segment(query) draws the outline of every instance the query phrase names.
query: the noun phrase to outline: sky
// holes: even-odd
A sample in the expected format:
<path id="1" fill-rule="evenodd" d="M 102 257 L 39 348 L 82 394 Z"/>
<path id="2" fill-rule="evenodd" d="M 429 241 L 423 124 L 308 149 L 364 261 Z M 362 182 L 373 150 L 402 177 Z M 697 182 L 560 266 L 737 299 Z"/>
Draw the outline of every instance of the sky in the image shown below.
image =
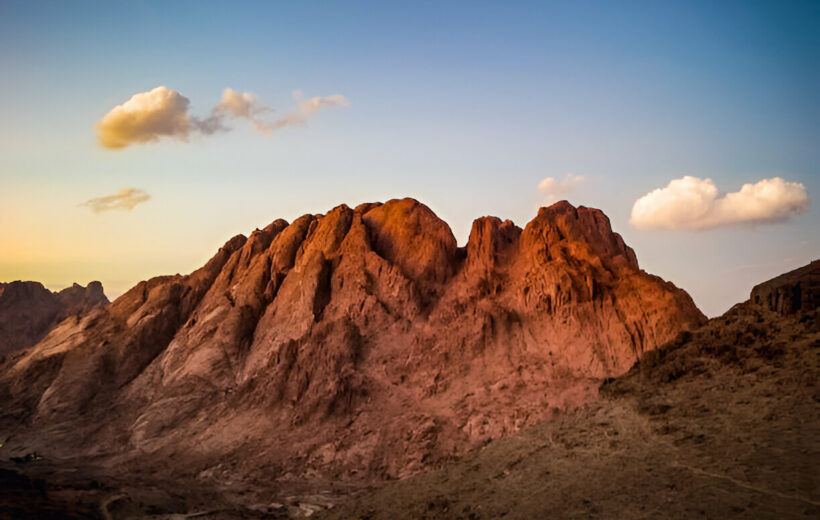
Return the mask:
<path id="1" fill-rule="evenodd" d="M 388 2 L 47 2 L 3 0 L 0 11 L 0 281 L 37 280 L 52 289 L 99 279 L 112 299 L 139 281 L 156 275 L 190 272 L 203 264 L 230 237 L 260 228 L 279 217 L 291 220 L 305 213 L 322 213 L 335 206 L 410 196 L 425 203 L 450 225 L 460 244 L 465 244 L 472 220 L 485 214 L 508 218 L 523 227 L 542 206 L 559 199 L 602 209 L 636 253 L 641 267 L 686 289 L 706 315 L 716 316 L 746 298 L 753 285 L 820 257 L 820 2 L 805 2 Z"/>

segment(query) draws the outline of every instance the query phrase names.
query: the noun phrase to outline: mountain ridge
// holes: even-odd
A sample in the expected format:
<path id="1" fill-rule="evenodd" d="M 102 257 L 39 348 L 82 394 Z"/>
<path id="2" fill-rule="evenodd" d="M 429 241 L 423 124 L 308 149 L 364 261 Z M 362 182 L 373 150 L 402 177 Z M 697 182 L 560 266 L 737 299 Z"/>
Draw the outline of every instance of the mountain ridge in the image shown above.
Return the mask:
<path id="1" fill-rule="evenodd" d="M 138 284 L 104 308 L 62 322 L 36 346 L 7 360 L 0 371 L 0 396 L 8 404 L 0 413 L 0 427 L 13 438 L 26 438 L 25 448 L 58 457 L 102 457 L 157 471 L 173 458 L 176 471 L 211 481 L 236 478 L 275 479 L 278 486 L 325 480 L 355 484 L 409 476 L 556 413 L 596 399 L 598 380 L 625 372 L 641 354 L 706 321 L 684 290 L 640 270 L 635 256 L 601 211 L 560 202 L 542 210 L 523 228 L 491 216 L 475 220 L 467 245 L 459 249 L 449 227 L 428 208 L 414 199 L 395 199 L 388 202 L 336 207 L 324 215 L 305 215 L 290 223 L 279 219 L 247 236 L 232 237 L 203 267 L 190 274 L 158 277 Z"/>
<path id="2" fill-rule="evenodd" d="M 32 346 L 42 339 L 51 329 L 68 316 L 85 313 L 95 307 L 109 303 L 100 282 L 92 281 L 85 287 L 76 283 L 60 291 L 49 291 L 40 282 L 18 280 L 11 282 L 0 282 L 0 356 Z"/>

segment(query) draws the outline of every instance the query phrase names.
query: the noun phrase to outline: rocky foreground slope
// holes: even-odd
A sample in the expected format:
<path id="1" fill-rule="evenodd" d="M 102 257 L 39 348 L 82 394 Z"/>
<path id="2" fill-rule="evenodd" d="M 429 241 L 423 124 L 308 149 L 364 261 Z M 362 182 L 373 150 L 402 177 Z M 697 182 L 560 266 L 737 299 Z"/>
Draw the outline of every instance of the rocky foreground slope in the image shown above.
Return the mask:
<path id="1" fill-rule="evenodd" d="M 685 518 L 749 518 L 762 519 L 817 518 L 820 513 L 820 269 L 820 260 L 755 287 L 749 300 L 694 331 L 684 333 L 660 349 L 646 354 L 628 373 L 601 386 L 602 400 L 539 424 L 521 434 L 495 442 L 442 469 L 378 488 L 318 514 L 317 518 L 350 519 L 435 519 L 628 518 L 632 519 Z"/>
<path id="2" fill-rule="evenodd" d="M 600 211 L 561 202 L 542 210 L 524 229 L 490 216 L 475 220 L 467 246 L 459 249 L 449 227 L 415 199 L 404 199 L 356 207 L 339 206 L 325 215 L 306 215 L 291 223 L 279 220 L 249 235 L 232 238 L 204 267 L 190 274 L 155 278 L 139 284 L 103 309 L 64 321 L 32 349 L 10 357 L 0 369 L 0 435 L 7 437 L 6 453 L 37 453 L 115 481 L 166 483 L 196 482 L 201 489 L 218 489 L 240 503 L 321 489 L 337 495 L 359 485 L 410 476 L 563 410 L 596 399 L 599 379 L 623 373 L 645 352 L 706 321 L 685 292 L 640 270 L 635 256 Z M 242 497 L 248 489 L 263 490 L 264 497 Z"/>
<path id="3" fill-rule="evenodd" d="M 16 281 L 8 283 L 0 283 L 0 357 L 15 351 L 30 347 L 37 343 L 55 326 L 66 317 L 87 312 L 93 308 L 109 303 L 99 282 L 90 282 L 86 288 L 77 284 L 57 292 L 48 291 L 40 282 L 25 281 Z"/>

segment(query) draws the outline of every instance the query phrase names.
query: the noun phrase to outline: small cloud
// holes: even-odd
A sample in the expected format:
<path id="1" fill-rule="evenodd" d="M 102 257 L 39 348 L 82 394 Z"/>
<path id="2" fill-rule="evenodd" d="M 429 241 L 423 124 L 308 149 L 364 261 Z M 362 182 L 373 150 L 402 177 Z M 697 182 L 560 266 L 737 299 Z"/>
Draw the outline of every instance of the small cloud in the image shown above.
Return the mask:
<path id="1" fill-rule="evenodd" d="M 133 188 L 122 188 L 112 195 L 94 198 L 84 202 L 80 206 L 88 207 L 96 213 L 112 210 L 125 210 L 130 211 L 137 205 L 150 199 L 151 195 L 142 190 Z"/>
<path id="2" fill-rule="evenodd" d="M 252 118 L 256 113 L 272 110 L 268 107 L 259 105 L 257 96 L 249 92 L 238 92 L 229 88 L 224 89 L 221 101 L 220 101 L 213 110 L 225 112 L 236 117 Z"/>
<path id="3" fill-rule="evenodd" d="M 227 87 L 224 91 L 220 101 L 204 119 L 188 114 L 190 100 L 179 93 L 164 86 L 159 86 L 150 91 L 136 94 L 124 103 L 115 107 L 94 125 L 100 146 L 110 149 L 122 149 L 132 144 L 154 142 L 163 137 L 174 137 L 184 141 L 193 133 L 208 135 L 232 129 L 225 123 L 228 118 L 248 119 L 256 131 L 268 135 L 274 131 L 287 126 L 303 125 L 322 107 L 347 106 L 351 103 L 340 94 L 303 100 L 303 94 L 298 90 L 293 91 L 293 99 L 298 102 L 296 109 L 277 119 L 270 117 L 274 112 L 272 108 L 260 103 L 256 95 L 249 92 L 239 92 Z"/>
<path id="4" fill-rule="evenodd" d="M 191 131 L 193 124 L 187 113 L 190 100 L 179 93 L 161 85 L 150 91 L 136 94 L 124 103 L 113 108 L 94 126 L 101 146 L 111 149 L 121 149 L 131 144 L 153 142 L 164 136 L 186 139 Z"/>
<path id="5" fill-rule="evenodd" d="M 273 112 L 273 109 L 265 105 L 259 103 L 258 98 L 255 94 L 248 92 L 239 92 L 235 91 L 230 88 L 226 88 L 223 92 L 221 100 L 213 109 L 211 119 L 219 119 L 223 116 L 248 119 L 252 124 L 254 129 L 262 133 L 266 132 L 265 128 L 269 125 L 263 118 L 264 114 Z"/>
<path id="6" fill-rule="evenodd" d="M 717 188 L 711 179 L 703 179 L 691 176 L 671 180 L 665 188 L 656 189 L 637 200 L 632 209 L 630 224 L 641 229 L 673 229 L 702 230 L 737 224 L 765 224 L 783 221 L 808 209 L 810 204 L 806 188 L 802 183 L 788 182 L 778 177 L 761 180 L 753 184 L 744 184 L 739 191 L 720 195 Z"/>
<path id="7" fill-rule="evenodd" d="M 559 180 L 552 177 L 548 177 L 542 180 L 538 185 L 538 190 L 542 193 L 543 204 L 551 204 L 564 198 L 576 190 L 575 189 L 586 179 L 582 176 L 568 173 L 563 179 Z"/>
<path id="8" fill-rule="evenodd" d="M 345 96 L 337 94 L 323 97 L 314 97 L 299 103 L 299 110 L 305 117 L 309 117 L 315 114 L 316 111 L 323 107 L 345 107 L 350 105 L 350 103 Z"/>
<path id="9" fill-rule="evenodd" d="M 299 102 L 296 110 L 292 111 L 284 116 L 269 123 L 260 123 L 254 120 L 254 129 L 264 134 L 268 135 L 274 131 L 289 126 L 304 126 L 310 118 L 314 116 L 319 109 L 325 107 L 345 107 L 351 105 L 345 96 L 339 94 L 322 97 L 315 97 Z M 301 91 L 294 91 L 294 99 L 301 99 Z"/>

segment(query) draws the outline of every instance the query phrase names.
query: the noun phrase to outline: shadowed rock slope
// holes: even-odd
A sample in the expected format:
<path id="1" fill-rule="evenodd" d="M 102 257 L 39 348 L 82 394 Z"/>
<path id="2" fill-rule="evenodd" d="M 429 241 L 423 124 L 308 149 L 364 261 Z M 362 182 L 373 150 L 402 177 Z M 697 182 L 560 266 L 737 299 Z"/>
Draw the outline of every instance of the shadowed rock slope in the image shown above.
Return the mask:
<path id="1" fill-rule="evenodd" d="M 37 343 L 53 328 L 66 317 L 87 312 L 93 308 L 109 303 L 99 282 L 90 282 L 86 288 L 77 284 L 58 292 L 51 292 L 38 282 L 26 281 L 16 281 L 8 283 L 0 283 L 0 357 L 12 352 L 30 347 Z"/>
<path id="2" fill-rule="evenodd" d="M 350 519 L 435 519 L 628 518 L 632 519 L 683 518 L 817 518 L 820 513 L 820 386 L 820 288 L 817 284 L 820 262 L 816 262 L 753 288 L 750 300 L 641 358 L 628 373 L 601 386 L 602 399 L 473 452 L 443 469 L 386 485 L 319 514 L 317 518 Z"/>
<path id="3" fill-rule="evenodd" d="M 364 483 L 407 476 L 516 431 L 554 412 L 595 399 L 599 379 L 625 372 L 641 354 L 706 321 L 684 290 L 640 270 L 634 254 L 599 210 L 559 203 L 543 209 L 524 229 L 490 216 L 475 220 L 467 246 L 459 249 L 449 227 L 428 208 L 411 198 L 350 208 L 342 205 L 323 215 L 306 215 L 290 223 L 278 220 L 250 235 L 233 237 L 205 266 L 189 275 L 164 276 L 142 282 L 106 307 L 61 323 L 33 349 L 11 356 L 0 368 L 0 426 L 11 450 L 33 450 L 52 458 L 87 457 L 115 469 L 192 479 L 223 490 L 238 479 L 282 487 L 310 482 Z"/>

